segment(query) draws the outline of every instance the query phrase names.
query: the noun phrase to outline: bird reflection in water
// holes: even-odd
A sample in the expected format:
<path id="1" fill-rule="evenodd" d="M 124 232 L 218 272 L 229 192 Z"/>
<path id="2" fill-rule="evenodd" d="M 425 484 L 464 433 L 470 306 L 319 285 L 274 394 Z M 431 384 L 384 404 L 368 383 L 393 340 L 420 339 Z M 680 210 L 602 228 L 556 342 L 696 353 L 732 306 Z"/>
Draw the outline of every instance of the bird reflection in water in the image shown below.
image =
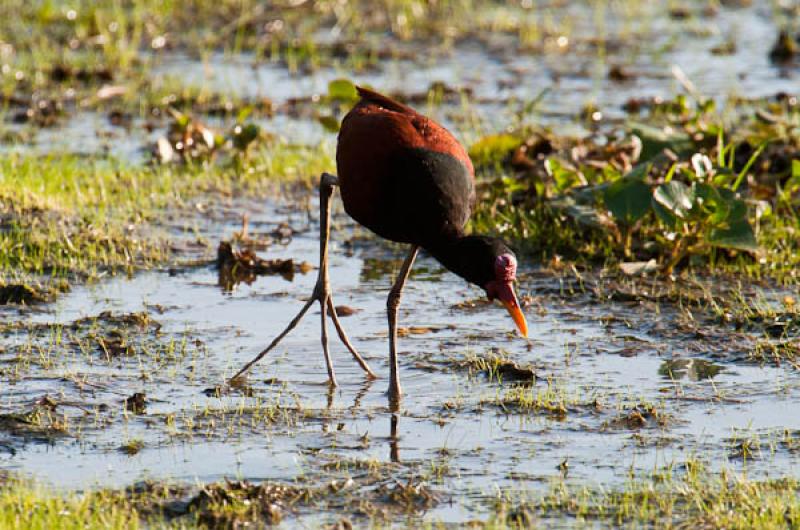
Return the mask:
<path id="1" fill-rule="evenodd" d="M 399 439 L 397 433 L 399 420 L 398 417 L 398 413 L 395 412 L 390 415 L 390 437 L 389 435 L 390 459 L 393 462 L 400 462 L 399 449 Z"/>

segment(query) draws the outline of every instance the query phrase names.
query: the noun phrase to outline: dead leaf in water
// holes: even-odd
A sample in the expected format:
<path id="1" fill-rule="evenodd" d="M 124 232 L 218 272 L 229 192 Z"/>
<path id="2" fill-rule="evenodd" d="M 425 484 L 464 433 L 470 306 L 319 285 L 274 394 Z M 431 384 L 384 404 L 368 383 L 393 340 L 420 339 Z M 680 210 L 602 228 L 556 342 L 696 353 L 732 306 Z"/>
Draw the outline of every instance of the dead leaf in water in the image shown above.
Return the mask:
<path id="1" fill-rule="evenodd" d="M 34 288 L 28 285 L 22 284 L 6 284 L 0 286 L 0 305 L 15 304 L 23 304 L 27 305 L 32 303 L 44 301 L 44 297 Z"/>
<path id="2" fill-rule="evenodd" d="M 615 82 L 619 83 L 633 81 L 637 76 L 625 67 L 620 65 L 613 65 L 609 70 L 608 75 L 609 79 Z"/>
<path id="3" fill-rule="evenodd" d="M 128 90 L 126 86 L 118 85 L 103 85 L 97 92 L 97 97 L 101 100 L 105 100 L 113 98 L 122 96 L 126 94 Z"/>
<path id="4" fill-rule="evenodd" d="M 208 397 L 221 397 L 231 395 L 234 391 L 238 391 L 242 395 L 246 397 L 251 397 L 255 396 L 255 391 L 251 385 L 249 385 L 247 377 L 242 375 L 223 384 L 204 389 L 202 393 Z M 280 381 L 276 379 L 272 378 L 266 380 L 266 384 L 274 384 Z"/>
<path id="5" fill-rule="evenodd" d="M 136 414 L 144 414 L 146 409 L 146 394 L 141 392 L 138 392 L 124 399 L 125 409 Z"/>
<path id="6" fill-rule="evenodd" d="M 670 422 L 671 417 L 650 404 L 643 403 L 639 403 L 628 410 L 624 411 L 616 417 L 604 423 L 603 429 L 613 429 L 611 430 L 624 429 L 637 430 L 648 427 L 653 427 L 666 428 Z"/>
<path id="7" fill-rule="evenodd" d="M 490 301 L 486 297 L 481 298 L 466 300 L 457 303 L 450 306 L 452 310 L 453 309 L 468 310 L 480 308 L 494 304 Z"/>
<path id="8" fill-rule="evenodd" d="M 521 366 L 517 362 L 495 353 L 488 353 L 481 356 L 473 356 L 457 363 L 458 366 L 481 372 L 491 380 L 496 379 L 500 381 L 521 384 L 533 384 L 537 381 L 537 376 L 533 367 L 529 366 Z"/>
<path id="9" fill-rule="evenodd" d="M 628 276 L 638 276 L 657 271 L 658 269 L 658 265 L 655 259 L 644 262 L 643 261 L 637 262 L 622 262 L 619 266 L 622 273 Z"/>
<path id="10" fill-rule="evenodd" d="M 658 371 L 659 375 L 673 380 L 677 380 L 686 376 L 693 381 L 712 379 L 722 371 L 723 367 L 719 365 L 703 359 L 685 359 L 679 358 L 664 361 Z"/>
<path id="11" fill-rule="evenodd" d="M 520 366 L 515 362 L 508 360 L 503 360 L 498 363 L 495 369 L 496 373 L 501 377 L 503 381 L 520 382 L 530 382 L 536 380 L 536 374 L 532 367 L 524 366 Z"/>
<path id="12" fill-rule="evenodd" d="M 135 352 L 135 348 L 128 341 L 119 330 L 111 330 L 108 335 L 103 337 L 97 336 L 96 339 L 97 344 L 105 354 L 107 358 L 129 355 L 133 355 Z"/>
<path id="13" fill-rule="evenodd" d="M 800 55 L 800 45 L 797 44 L 787 30 L 783 28 L 780 32 L 769 54 L 770 59 L 774 62 L 781 63 L 786 63 L 792 61 L 796 56 Z"/>
<path id="14" fill-rule="evenodd" d="M 137 455 L 144 447 L 144 442 L 140 440 L 136 439 L 128 442 L 119 447 L 119 451 L 129 456 Z"/>
<path id="15" fill-rule="evenodd" d="M 48 395 L 44 395 L 43 397 L 35 401 L 35 406 L 45 408 L 49 410 L 54 411 L 58 405 L 57 401 Z"/>
<path id="16" fill-rule="evenodd" d="M 202 487 L 198 494 L 189 501 L 187 507 L 190 512 L 196 513 L 199 520 L 204 526 L 212 528 L 240 528 L 241 515 L 231 510 L 230 506 L 234 501 L 248 507 L 247 518 L 258 523 L 256 527 L 278 524 L 289 507 L 308 493 L 297 487 L 275 483 L 263 482 L 259 484 L 252 484 L 246 481 L 228 481 L 218 484 L 209 484 Z"/>
<path id="17" fill-rule="evenodd" d="M 398 328 L 397 332 L 398 336 L 403 337 L 411 335 L 419 335 L 438 332 L 443 328 L 437 327 L 415 326 L 411 326 L 409 327 Z"/>
<path id="18" fill-rule="evenodd" d="M 340 305 L 335 307 L 336 314 L 340 317 L 345 317 L 350 316 L 360 311 L 359 309 L 353 308 L 349 306 L 344 305 Z"/>
<path id="19" fill-rule="evenodd" d="M 235 250 L 230 242 L 223 241 L 219 244 L 217 256 L 217 267 L 219 271 L 219 285 L 229 291 L 239 283 L 252 284 L 259 275 L 281 274 L 287 281 L 292 281 L 295 272 L 305 273 L 313 268 L 309 263 L 305 262 L 296 265 L 293 259 L 276 259 L 268 260 L 260 257 L 250 248 L 245 248 L 241 250 Z"/>

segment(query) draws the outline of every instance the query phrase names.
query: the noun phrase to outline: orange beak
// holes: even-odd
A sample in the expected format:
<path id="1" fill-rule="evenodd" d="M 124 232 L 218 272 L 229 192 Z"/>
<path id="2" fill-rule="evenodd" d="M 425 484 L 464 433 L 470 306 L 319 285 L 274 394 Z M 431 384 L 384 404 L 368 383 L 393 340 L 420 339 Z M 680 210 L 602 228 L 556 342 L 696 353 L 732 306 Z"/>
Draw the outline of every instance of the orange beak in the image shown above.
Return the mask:
<path id="1" fill-rule="evenodd" d="M 528 334 L 528 326 L 524 315 L 521 309 L 515 292 L 511 282 L 506 282 L 499 285 L 496 291 L 495 295 L 503 304 L 513 320 L 522 336 L 527 338 Z"/>

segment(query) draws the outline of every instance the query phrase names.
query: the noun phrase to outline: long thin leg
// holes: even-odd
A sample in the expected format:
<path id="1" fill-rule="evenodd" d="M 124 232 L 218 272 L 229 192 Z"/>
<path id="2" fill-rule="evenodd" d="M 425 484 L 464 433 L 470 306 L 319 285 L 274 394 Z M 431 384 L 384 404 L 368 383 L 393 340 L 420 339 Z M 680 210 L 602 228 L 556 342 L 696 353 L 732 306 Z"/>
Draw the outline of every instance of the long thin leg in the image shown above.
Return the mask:
<path id="1" fill-rule="evenodd" d="M 395 409 L 399 403 L 399 400 L 402 394 L 399 377 L 396 347 L 397 323 L 397 314 L 401 296 L 402 289 L 409 275 L 410 271 L 418 252 L 419 247 L 414 245 L 405 259 L 403 263 L 397 278 L 391 290 L 387 299 L 387 312 L 389 328 L 390 354 L 390 380 L 389 391 L 390 405 Z"/>
<path id="2" fill-rule="evenodd" d="M 328 272 L 328 242 L 330 234 L 330 207 L 334 186 L 338 185 L 338 178 L 325 172 L 320 179 L 320 206 L 321 210 L 320 223 L 320 266 L 317 280 L 311 297 L 283 331 L 263 350 L 230 379 L 229 382 L 243 374 L 272 350 L 291 330 L 295 328 L 314 302 L 319 302 L 321 307 L 321 339 L 329 377 L 329 381 L 332 386 L 336 385 L 335 373 L 328 349 L 326 321 L 326 312 L 330 312 L 339 336 L 354 358 L 369 377 L 374 379 L 375 375 L 361 356 L 357 352 L 348 339 L 339 321 L 332 303 Z"/>
<path id="3" fill-rule="evenodd" d="M 242 369 L 229 379 L 229 381 L 233 380 L 241 376 L 260 360 L 280 342 L 296 326 L 315 301 L 315 298 L 310 298 L 300 311 L 283 331 L 263 350 L 254 358 L 243 367 Z"/>
<path id="4" fill-rule="evenodd" d="M 350 341 L 346 333 L 339 320 L 331 294 L 328 297 L 328 310 L 333 322 L 338 335 L 341 341 L 347 348 L 349 350 L 353 357 L 365 372 L 369 378 L 373 379 L 377 378 L 368 365 L 355 348 Z"/>
<path id="5" fill-rule="evenodd" d="M 328 344 L 327 330 L 326 326 L 327 306 L 326 302 L 321 302 L 321 306 L 320 310 L 322 315 L 321 322 L 321 339 L 323 351 L 329 378 L 329 383 L 333 386 L 337 386 L 332 360 L 329 353 Z"/>
<path id="6" fill-rule="evenodd" d="M 320 231 L 320 266 L 318 278 L 314 291 L 315 296 L 320 303 L 321 319 L 321 339 L 323 351 L 329 378 L 329 383 L 332 387 L 337 385 L 333 366 L 328 347 L 326 320 L 327 302 L 330 295 L 330 287 L 328 273 L 328 245 L 330 234 L 330 206 L 333 188 L 337 181 L 335 177 L 323 174 L 320 183 L 321 222 Z"/>

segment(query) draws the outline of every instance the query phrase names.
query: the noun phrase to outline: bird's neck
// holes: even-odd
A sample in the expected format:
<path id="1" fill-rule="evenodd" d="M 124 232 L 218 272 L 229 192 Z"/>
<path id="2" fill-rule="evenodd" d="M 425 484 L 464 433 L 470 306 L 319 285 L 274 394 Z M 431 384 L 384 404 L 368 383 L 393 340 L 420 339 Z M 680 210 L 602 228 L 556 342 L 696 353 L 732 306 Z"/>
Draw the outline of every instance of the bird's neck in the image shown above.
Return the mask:
<path id="1" fill-rule="evenodd" d="M 481 236 L 467 236 L 459 235 L 437 241 L 424 247 L 430 254 L 446 268 L 469 282 L 482 287 L 485 279 L 481 276 L 480 271 L 486 269 L 485 263 L 482 268 L 480 261 L 484 257 L 476 254 L 476 242 Z"/>

